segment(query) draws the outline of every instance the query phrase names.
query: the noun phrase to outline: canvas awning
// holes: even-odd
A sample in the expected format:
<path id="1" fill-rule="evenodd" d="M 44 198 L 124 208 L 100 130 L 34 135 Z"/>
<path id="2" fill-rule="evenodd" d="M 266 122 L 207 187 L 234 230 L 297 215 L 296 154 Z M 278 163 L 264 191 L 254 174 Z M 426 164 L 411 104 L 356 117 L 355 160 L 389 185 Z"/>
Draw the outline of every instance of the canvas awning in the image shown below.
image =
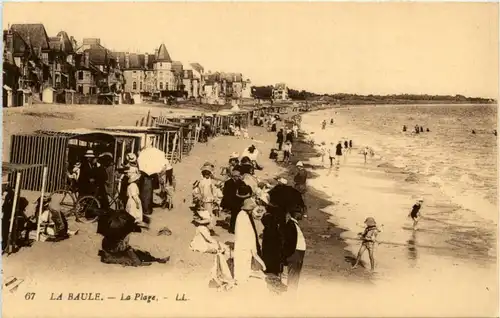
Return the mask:
<path id="1" fill-rule="evenodd" d="M 5 175 L 30 169 L 33 168 L 39 167 L 43 167 L 45 165 L 41 164 L 19 164 L 6 162 L 2 162 L 2 175 Z"/>

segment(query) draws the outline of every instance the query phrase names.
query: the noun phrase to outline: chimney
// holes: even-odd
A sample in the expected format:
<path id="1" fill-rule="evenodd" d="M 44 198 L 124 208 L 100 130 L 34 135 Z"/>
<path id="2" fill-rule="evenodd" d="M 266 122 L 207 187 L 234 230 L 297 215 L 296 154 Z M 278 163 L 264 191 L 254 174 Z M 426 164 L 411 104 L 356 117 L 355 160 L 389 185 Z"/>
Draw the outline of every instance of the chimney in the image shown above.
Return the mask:
<path id="1" fill-rule="evenodd" d="M 125 67 L 126 69 L 130 68 L 129 52 L 126 52 L 125 55 Z"/>
<path id="2" fill-rule="evenodd" d="M 87 50 L 84 54 L 84 64 L 86 68 L 89 68 L 89 64 L 90 60 L 89 62 L 90 58 L 89 53 Z"/>
<path id="3" fill-rule="evenodd" d="M 145 69 L 148 69 L 148 60 L 149 54 L 147 53 L 145 53 L 144 63 L 145 65 L 144 64 Z"/>
<path id="4" fill-rule="evenodd" d="M 155 57 L 158 58 L 158 51 L 160 50 L 156 49 L 155 50 Z"/>
<path id="5" fill-rule="evenodd" d="M 7 34 L 6 45 L 7 49 L 8 47 L 8 52 L 13 53 L 14 53 L 14 45 L 13 34 L 12 30 L 9 29 Z"/>

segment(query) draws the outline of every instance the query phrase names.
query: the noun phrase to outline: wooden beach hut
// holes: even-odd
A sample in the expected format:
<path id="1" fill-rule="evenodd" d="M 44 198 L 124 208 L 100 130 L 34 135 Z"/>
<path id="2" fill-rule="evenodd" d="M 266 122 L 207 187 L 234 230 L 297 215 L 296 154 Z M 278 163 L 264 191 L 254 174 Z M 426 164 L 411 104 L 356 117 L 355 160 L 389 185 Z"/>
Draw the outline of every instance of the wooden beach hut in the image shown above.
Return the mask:
<path id="1" fill-rule="evenodd" d="M 87 149 L 92 149 L 98 153 L 109 152 L 114 155 L 115 163 L 118 158 L 118 149 L 117 140 L 114 136 L 101 132 L 79 133 L 56 131 L 39 131 L 34 134 L 14 135 L 11 138 L 10 161 L 12 164 L 35 165 L 42 165 L 47 167 L 47 191 L 51 192 L 57 189 L 65 188 L 66 180 L 66 173 L 70 166 L 74 165 L 77 161 L 82 159 Z M 42 180 L 40 173 L 37 169 L 32 169 L 26 172 L 20 182 L 21 188 L 26 190 L 39 191 L 42 187 Z M 14 182 L 9 179 L 9 183 Z"/>
<path id="2" fill-rule="evenodd" d="M 179 155 L 175 155 L 180 150 L 179 143 L 182 133 L 182 127 L 169 127 L 165 126 L 161 127 L 155 126 L 112 126 L 114 127 L 99 128 L 112 134 L 118 132 L 137 134 L 143 134 L 145 138 L 145 144 L 140 146 L 145 147 L 151 146 L 163 150 L 169 159 L 181 159 Z"/>

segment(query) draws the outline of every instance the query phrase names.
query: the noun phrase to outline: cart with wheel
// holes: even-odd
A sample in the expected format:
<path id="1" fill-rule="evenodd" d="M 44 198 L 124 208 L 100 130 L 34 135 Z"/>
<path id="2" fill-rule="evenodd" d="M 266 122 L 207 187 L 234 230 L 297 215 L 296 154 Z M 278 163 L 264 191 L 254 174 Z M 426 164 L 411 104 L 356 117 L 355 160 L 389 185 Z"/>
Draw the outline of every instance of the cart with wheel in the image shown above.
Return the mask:
<path id="1" fill-rule="evenodd" d="M 100 202 L 92 195 L 83 195 L 76 189 L 68 184 L 68 171 L 78 162 L 83 162 L 86 151 L 91 149 L 97 155 L 105 153 L 109 154 L 112 159 L 110 166 L 106 168 L 107 182 L 114 190 L 116 181 L 115 168 L 123 163 L 123 157 L 125 153 L 132 152 L 137 153 L 140 148 L 140 136 L 115 136 L 102 131 L 85 129 L 74 129 L 61 131 L 38 131 L 34 134 L 26 135 L 12 135 L 11 162 L 18 164 L 42 164 L 48 167 L 47 180 L 47 192 L 51 193 L 51 203 L 54 210 L 60 211 L 66 215 L 74 215 L 77 221 L 88 222 L 96 219 L 89 211 L 100 208 Z M 21 184 L 25 189 L 38 191 L 40 187 L 40 177 L 31 174 L 28 178 L 21 179 Z"/>

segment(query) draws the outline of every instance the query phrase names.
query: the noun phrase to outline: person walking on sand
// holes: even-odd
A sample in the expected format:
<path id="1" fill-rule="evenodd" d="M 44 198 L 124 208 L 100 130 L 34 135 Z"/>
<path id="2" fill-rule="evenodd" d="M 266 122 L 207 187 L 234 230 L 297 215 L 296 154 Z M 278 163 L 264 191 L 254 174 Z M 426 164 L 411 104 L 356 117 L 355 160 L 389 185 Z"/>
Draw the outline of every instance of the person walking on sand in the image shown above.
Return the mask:
<path id="1" fill-rule="evenodd" d="M 277 138 L 278 150 L 280 151 L 282 150 L 282 146 L 284 141 L 284 136 L 283 129 L 280 129 L 278 133 L 277 134 Z"/>
<path id="2" fill-rule="evenodd" d="M 350 153 L 353 147 L 353 141 L 351 140 L 349 140 L 349 153 Z"/>
<path id="3" fill-rule="evenodd" d="M 333 166 L 333 161 L 336 156 L 336 148 L 333 142 L 331 142 L 330 147 L 328 153 L 329 151 L 330 168 L 334 167 Z"/>
<path id="4" fill-rule="evenodd" d="M 424 202 L 423 198 L 419 198 L 415 204 L 413 205 L 412 209 L 409 214 L 408 217 L 411 217 L 413 221 L 413 230 L 417 230 L 417 226 L 421 216 L 420 210 L 422 206 L 423 200 Z"/>
<path id="5" fill-rule="evenodd" d="M 327 152 L 327 149 L 326 144 L 323 140 L 323 142 L 321 142 L 319 151 L 320 153 L 322 166 L 324 167 L 324 162 L 325 156 Z"/>
<path id="6" fill-rule="evenodd" d="M 213 204 L 216 196 L 215 193 L 216 191 L 214 181 L 212 178 L 213 172 L 213 165 L 207 161 L 201 168 L 202 178 L 198 181 L 196 186 L 198 187 L 199 199 L 202 206 L 210 215 L 211 217 L 210 229 L 213 230 L 215 225 L 213 224 L 215 219 L 213 213 Z"/>
<path id="7" fill-rule="evenodd" d="M 322 129 L 323 131 L 326 127 L 326 120 L 323 120 L 322 125 Z"/>
<path id="8" fill-rule="evenodd" d="M 294 181 L 295 189 L 301 193 L 304 203 L 305 209 L 302 216 L 307 219 L 307 206 L 305 203 L 305 195 L 307 191 L 307 180 L 308 176 L 307 172 L 304 168 L 303 162 L 299 160 L 296 164 L 297 170 L 298 170 L 296 176 L 295 174 Z"/>
<path id="9" fill-rule="evenodd" d="M 298 138 L 298 129 L 299 129 L 297 124 L 295 122 L 292 127 L 292 131 L 293 131 L 294 138 Z"/>
<path id="10" fill-rule="evenodd" d="M 342 156 L 343 155 L 342 150 L 342 143 L 339 139 L 338 145 L 337 143 L 335 152 L 336 158 L 336 162 L 337 168 L 340 164 L 340 159 Z"/>
<path id="11" fill-rule="evenodd" d="M 362 241 L 355 263 L 352 267 L 354 270 L 358 265 L 361 260 L 362 256 L 367 249 L 369 254 L 371 269 L 373 271 L 375 270 L 375 266 L 374 249 L 378 233 L 382 232 L 381 228 L 378 228 L 375 219 L 372 217 L 367 217 L 364 223 L 366 227 L 363 233 L 358 233 Z"/>
<path id="12" fill-rule="evenodd" d="M 289 291 L 294 292 L 297 290 L 304 259 L 306 248 L 306 242 L 302 231 L 296 218 L 298 215 L 294 214 L 293 216 L 289 213 L 287 213 L 284 234 L 284 244 L 283 249 L 284 263 L 288 268 L 288 281 L 287 285 Z"/>
<path id="13" fill-rule="evenodd" d="M 364 156 L 364 164 L 368 163 L 367 162 L 367 157 L 369 153 L 370 150 L 368 146 L 365 146 L 362 152 Z"/>
<path id="14" fill-rule="evenodd" d="M 283 157 L 283 162 L 286 164 L 288 164 L 290 160 L 291 151 L 292 147 L 292 143 L 290 141 L 286 141 L 283 147 L 284 156 Z"/>
<path id="15" fill-rule="evenodd" d="M 264 261 L 261 258 L 262 252 L 255 225 L 254 218 L 254 211 L 257 207 L 257 205 L 253 199 L 249 198 L 244 201 L 236 220 L 235 231 L 235 236 L 233 256 L 234 264 L 234 278 L 237 284 L 240 285 L 246 283 L 252 274 L 252 262 L 253 258 L 265 272 L 266 268 Z"/>

